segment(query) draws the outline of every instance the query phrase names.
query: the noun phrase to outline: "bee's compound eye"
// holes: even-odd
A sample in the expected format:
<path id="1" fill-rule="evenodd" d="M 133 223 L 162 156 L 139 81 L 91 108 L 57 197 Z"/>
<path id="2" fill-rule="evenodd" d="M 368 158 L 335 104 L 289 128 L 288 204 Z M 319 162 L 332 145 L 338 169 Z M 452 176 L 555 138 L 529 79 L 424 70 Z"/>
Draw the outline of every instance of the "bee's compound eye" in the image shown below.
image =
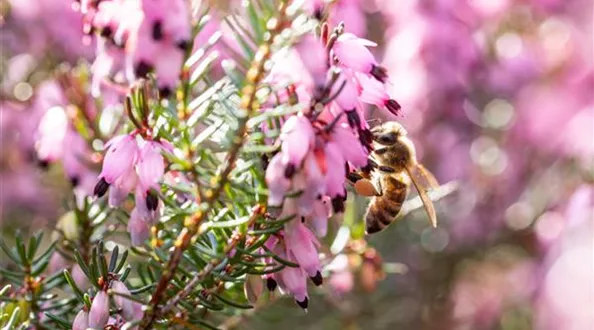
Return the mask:
<path id="1" fill-rule="evenodd" d="M 397 137 L 395 133 L 393 132 L 389 132 L 391 133 L 387 133 L 376 135 L 375 137 L 375 141 L 383 145 L 392 145 L 396 143 Z"/>

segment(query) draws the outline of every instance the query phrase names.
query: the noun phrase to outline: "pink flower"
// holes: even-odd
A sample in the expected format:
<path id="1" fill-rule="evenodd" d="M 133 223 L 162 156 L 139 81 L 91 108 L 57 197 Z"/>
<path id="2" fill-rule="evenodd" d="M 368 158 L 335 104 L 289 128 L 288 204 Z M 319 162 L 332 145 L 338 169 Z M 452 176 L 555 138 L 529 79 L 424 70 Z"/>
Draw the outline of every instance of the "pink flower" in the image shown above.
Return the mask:
<path id="1" fill-rule="evenodd" d="M 331 141 L 326 144 L 324 152 L 325 161 L 327 165 L 326 182 L 326 192 L 330 197 L 345 196 L 346 191 L 344 186 L 346 173 L 345 166 L 345 161 L 337 143 Z"/>
<path id="2" fill-rule="evenodd" d="M 151 223 L 145 214 L 149 212 L 143 212 L 138 205 L 132 210 L 128 224 L 128 232 L 130 233 L 131 241 L 132 245 L 139 246 L 143 244 L 150 236 L 150 227 Z"/>
<path id="3" fill-rule="evenodd" d="M 392 114 L 397 115 L 399 114 L 400 106 L 395 100 L 391 99 L 386 90 L 384 83 L 366 74 L 356 73 L 355 76 L 358 81 L 361 91 L 359 98 L 360 101 L 388 109 Z"/>
<path id="4" fill-rule="evenodd" d="M 110 207 L 117 207 L 127 198 L 129 193 L 132 192 L 137 185 L 138 178 L 134 168 L 130 168 L 129 171 L 117 179 L 116 180 L 111 187 L 109 194 L 109 198 L 108 203 Z"/>
<path id="5" fill-rule="evenodd" d="M 292 255 L 300 266 L 308 275 L 313 280 L 316 285 L 322 284 L 322 280 L 320 270 L 320 263 L 316 247 L 319 247 L 319 243 L 315 237 L 307 227 L 298 219 L 294 220 L 285 225 L 285 240 L 287 251 L 287 255 Z"/>
<path id="6" fill-rule="evenodd" d="M 79 265 L 75 264 L 72 268 L 71 273 L 73 279 L 75 283 L 81 290 L 85 291 L 90 288 L 91 284 Z"/>
<path id="7" fill-rule="evenodd" d="M 139 315 L 138 311 L 141 311 L 141 307 L 137 302 L 129 300 L 128 299 L 118 295 L 114 295 L 114 301 L 116 306 L 121 309 L 121 314 L 126 320 L 130 321 L 141 318 L 142 314 Z M 115 292 L 124 293 L 122 294 L 130 295 L 130 292 L 124 283 L 117 280 L 112 282 L 111 287 Z"/>
<path id="8" fill-rule="evenodd" d="M 283 156 L 280 152 L 273 157 L 268 165 L 266 172 L 266 181 L 269 189 L 268 204 L 272 206 L 277 206 L 282 205 L 282 202 L 286 193 L 290 189 L 291 182 L 285 175 L 285 165 L 282 161 Z"/>
<path id="9" fill-rule="evenodd" d="M 321 41 L 312 35 L 305 35 L 295 47 L 300 57 L 303 64 L 313 79 L 315 86 L 323 86 L 326 80 L 326 76 L 328 69 L 328 54 L 325 47 Z"/>
<path id="10" fill-rule="evenodd" d="M 141 148 L 136 166 L 138 175 L 138 181 L 139 189 L 146 198 L 146 206 L 149 211 L 155 211 L 158 205 L 158 200 L 155 194 L 149 190 L 153 189 L 158 190 L 158 183 L 163 177 L 165 169 L 164 160 L 161 151 L 162 147 L 158 142 L 148 141 Z"/>
<path id="11" fill-rule="evenodd" d="M 107 323 L 109 319 L 109 298 L 107 294 L 103 291 L 99 291 L 93 299 L 89 314 L 89 322 L 88 327 L 96 329 L 102 329 Z"/>
<path id="12" fill-rule="evenodd" d="M 285 123 L 282 129 L 280 138 L 282 142 L 283 164 L 291 164 L 292 168 L 299 167 L 309 150 L 313 145 L 315 135 L 310 120 L 303 116 L 291 116 Z M 286 175 L 289 178 L 292 174 L 290 170 Z"/>
<path id="13" fill-rule="evenodd" d="M 136 140 L 132 135 L 121 135 L 114 138 L 107 143 L 107 151 L 103 163 L 103 167 L 100 175 L 100 179 L 95 188 L 95 195 L 100 197 L 104 195 L 109 185 L 115 182 L 119 178 L 130 171 L 134 164 L 137 157 L 138 148 Z"/>
<path id="14" fill-rule="evenodd" d="M 296 268 L 292 267 L 284 267 L 277 276 L 275 276 L 279 285 L 284 292 L 288 292 L 293 296 L 297 304 L 304 309 L 307 309 L 308 305 L 307 282 L 307 276 L 303 269 L 299 267 Z M 288 261 L 295 261 L 295 258 L 289 258 Z"/>
<path id="15" fill-rule="evenodd" d="M 354 71 L 370 74 L 380 81 L 384 82 L 387 77 L 386 70 L 378 65 L 373 55 L 367 47 L 375 47 L 377 44 L 366 39 L 359 38 L 353 34 L 349 33 L 343 33 L 336 41 L 333 47 L 333 53 L 338 59 L 341 65 Z"/>
<path id="16" fill-rule="evenodd" d="M 344 124 L 337 124 L 332 131 L 332 142 L 333 140 L 346 161 L 348 161 L 356 167 L 362 167 L 368 164 L 368 156 L 367 152 L 361 144 L 360 140 L 357 138 L 348 124 L 342 123 Z"/>
<path id="17" fill-rule="evenodd" d="M 308 223 L 318 237 L 322 237 L 326 236 L 328 224 L 328 219 L 330 218 L 332 211 L 331 204 L 331 200 L 329 196 L 324 196 L 317 200 L 313 204 L 313 211 L 309 219 Z"/>
<path id="18" fill-rule="evenodd" d="M 72 326 L 72 330 L 87 330 L 89 327 L 89 313 L 83 310 L 81 310 L 77 315 L 74 320 Z"/>

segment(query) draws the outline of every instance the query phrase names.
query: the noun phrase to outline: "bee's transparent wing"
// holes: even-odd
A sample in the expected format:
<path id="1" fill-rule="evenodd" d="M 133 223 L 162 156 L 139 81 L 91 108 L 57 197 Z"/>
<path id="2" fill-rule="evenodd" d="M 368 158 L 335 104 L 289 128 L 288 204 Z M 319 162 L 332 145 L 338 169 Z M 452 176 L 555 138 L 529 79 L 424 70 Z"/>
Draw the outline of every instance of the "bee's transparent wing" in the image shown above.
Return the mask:
<path id="1" fill-rule="evenodd" d="M 427 170 L 421 165 L 417 164 L 416 166 L 407 167 L 406 169 L 408 174 L 418 193 L 423 203 L 425 209 L 429 217 L 431 223 L 433 227 L 437 227 L 437 218 L 435 209 L 433 204 L 427 192 L 430 188 L 431 189 L 438 187 L 439 185 L 435 177 Z"/>

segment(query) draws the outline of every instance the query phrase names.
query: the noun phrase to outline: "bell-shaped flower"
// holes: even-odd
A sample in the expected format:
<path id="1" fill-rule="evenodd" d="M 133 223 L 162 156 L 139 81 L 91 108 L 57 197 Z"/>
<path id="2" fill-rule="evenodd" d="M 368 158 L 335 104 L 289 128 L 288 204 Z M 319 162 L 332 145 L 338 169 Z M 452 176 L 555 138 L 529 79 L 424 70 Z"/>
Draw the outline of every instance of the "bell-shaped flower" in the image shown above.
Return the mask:
<path id="1" fill-rule="evenodd" d="M 137 185 L 138 178 L 134 168 L 130 168 L 129 171 L 117 179 L 115 181 L 111 187 L 109 195 L 108 203 L 110 207 L 118 207 L 127 197 L 130 192 L 132 192 Z"/>
<path id="2" fill-rule="evenodd" d="M 352 70 L 365 73 L 371 73 L 373 69 L 377 64 L 377 62 L 372 54 L 367 47 L 375 47 L 377 44 L 366 39 L 359 38 L 351 33 L 344 33 L 338 37 L 333 47 L 333 53 L 338 59 L 341 65 Z"/>
<path id="3" fill-rule="evenodd" d="M 282 142 L 281 146 L 283 157 L 283 162 L 293 167 L 293 170 L 299 167 L 310 149 L 313 146 L 315 135 L 312 125 L 308 118 L 300 115 L 289 117 L 289 119 L 283 125 L 280 138 Z M 294 172 L 285 174 L 289 178 Z"/>
<path id="4" fill-rule="evenodd" d="M 99 291 L 93 299 L 89 313 L 89 327 L 95 329 L 103 329 L 107 323 L 109 319 L 109 297 L 105 291 Z"/>
<path id="5" fill-rule="evenodd" d="M 359 88 L 352 76 L 352 74 L 347 70 L 343 70 L 334 84 L 332 90 L 332 95 L 336 95 L 337 92 L 338 94 L 335 99 L 336 104 L 344 111 L 352 111 L 359 108 Z"/>
<path id="6" fill-rule="evenodd" d="M 81 310 L 77 315 L 74 320 L 72 326 L 72 330 L 87 330 L 89 327 L 89 314 L 86 310 Z"/>
<path id="7" fill-rule="evenodd" d="M 297 205 L 299 214 L 304 215 L 308 215 L 313 211 L 311 206 L 318 197 L 325 193 L 325 189 L 324 168 L 317 162 L 314 153 L 309 152 L 305 160 L 302 170 L 293 177 L 293 190 L 302 191 L 301 195 L 299 196 Z"/>
<path id="8" fill-rule="evenodd" d="M 326 160 L 328 170 L 326 174 L 326 194 L 332 198 L 340 196 L 345 196 L 345 188 L 344 186 L 346 173 L 345 162 L 339 146 L 336 142 L 329 141 L 325 146 L 323 158 Z"/>
<path id="9" fill-rule="evenodd" d="M 282 205 L 282 202 L 286 193 L 290 188 L 291 182 L 285 175 L 285 171 L 286 167 L 282 161 L 282 154 L 278 152 L 271 160 L 267 167 L 266 172 L 265 178 L 269 189 L 268 204 L 272 206 L 278 206 Z"/>
<path id="10" fill-rule="evenodd" d="M 313 79 L 315 86 L 323 86 L 326 80 L 326 76 L 328 69 L 328 53 L 325 47 L 321 41 L 312 35 L 309 34 L 305 36 L 297 43 L 295 47 L 300 57 L 303 64 Z"/>
<path id="11" fill-rule="evenodd" d="M 284 267 L 277 276 L 275 276 L 279 285 L 283 291 L 291 294 L 294 298 L 297 304 L 304 309 L 307 309 L 308 305 L 307 282 L 307 276 L 304 270 L 300 267 Z M 295 258 L 286 258 L 290 261 L 295 261 Z"/>
<path id="12" fill-rule="evenodd" d="M 143 244 L 150 236 L 150 228 L 151 224 L 146 217 L 147 212 L 142 210 L 142 206 L 137 205 L 132 211 L 128 223 L 128 231 L 130 235 L 132 245 L 139 246 Z"/>
<path id="13" fill-rule="evenodd" d="M 356 167 L 364 167 L 368 162 L 368 154 L 355 134 L 348 124 L 344 123 L 343 124 L 339 124 L 334 127 L 331 134 L 332 140 L 338 148 L 344 159 Z"/>
<path id="14" fill-rule="evenodd" d="M 120 295 L 114 295 L 114 301 L 117 307 L 121 309 L 121 314 L 126 320 L 131 321 L 137 318 L 137 312 L 140 306 L 135 306 L 140 304 L 136 302 L 128 299 Z M 130 295 L 130 292 L 127 287 L 123 282 L 117 280 L 112 282 L 111 287 L 113 291 L 117 292 L 122 293 L 126 295 Z"/>
<path id="15" fill-rule="evenodd" d="M 359 84 L 361 92 L 359 98 L 360 101 L 370 104 L 385 108 L 390 111 L 394 115 L 398 115 L 401 108 L 399 104 L 388 95 L 385 85 L 380 81 L 364 74 L 356 73 L 356 78 Z"/>
<path id="16" fill-rule="evenodd" d="M 303 270 L 313 279 L 319 276 L 320 270 L 320 263 L 318 253 L 316 247 L 319 247 L 319 243 L 311 231 L 299 220 L 298 220 L 288 222 L 285 226 L 285 242 L 287 250 L 287 255 L 292 255 Z M 322 283 L 315 283 L 318 285 Z"/>
<path id="17" fill-rule="evenodd" d="M 328 224 L 328 220 L 332 214 L 331 199 L 327 196 L 321 197 L 313 203 L 313 211 L 308 220 L 310 226 L 318 237 L 324 237 L 327 233 Z"/>
<path id="18" fill-rule="evenodd" d="M 164 174 L 165 168 L 164 159 L 161 153 L 162 147 L 158 142 L 153 141 L 149 141 L 144 144 L 140 150 L 136 166 L 138 177 L 138 186 L 146 198 L 146 206 L 149 211 L 155 211 L 158 205 L 158 200 L 155 193 L 150 192 L 153 189 L 158 190 L 159 186 L 158 185 Z"/>
<path id="19" fill-rule="evenodd" d="M 106 183 L 110 184 L 114 183 L 116 179 L 129 172 L 130 168 L 133 167 L 137 157 L 138 147 L 135 137 L 127 134 L 118 136 L 109 141 L 106 146 L 108 148 L 104 158 L 102 170 L 100 174 L 100 179 L 103 179 Z"/>
<path id="20" fill-rule="evenodd" d="M 88 167 L 84 163 L 90 152 L 87 142 L 77 133 L 70 129 L 66 133 L 63 143 L 64 143 L 64 149 L 62 159 L 62 163 L 66 174 L 70 180 L 73 186 L 77 186 L 80 182 L 85 173 L 89 171 Z"/>

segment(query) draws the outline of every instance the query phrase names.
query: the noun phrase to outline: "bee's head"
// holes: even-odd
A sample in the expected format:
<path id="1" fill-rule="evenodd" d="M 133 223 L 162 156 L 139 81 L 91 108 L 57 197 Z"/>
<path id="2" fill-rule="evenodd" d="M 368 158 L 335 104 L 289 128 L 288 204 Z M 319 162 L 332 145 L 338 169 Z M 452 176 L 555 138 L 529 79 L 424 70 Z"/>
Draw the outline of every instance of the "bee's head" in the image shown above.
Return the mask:
<path id="1" fill-rule="evenodd" d="M 390 146 L 396 144 L 400 136 L 405 136 L 407 133 L 401 124 L 395 121 L 390 121 L 382 124 L 373 128 L 371 132 L 373 136 L 373 140 L 379 144 L 386 146 Z"/>

